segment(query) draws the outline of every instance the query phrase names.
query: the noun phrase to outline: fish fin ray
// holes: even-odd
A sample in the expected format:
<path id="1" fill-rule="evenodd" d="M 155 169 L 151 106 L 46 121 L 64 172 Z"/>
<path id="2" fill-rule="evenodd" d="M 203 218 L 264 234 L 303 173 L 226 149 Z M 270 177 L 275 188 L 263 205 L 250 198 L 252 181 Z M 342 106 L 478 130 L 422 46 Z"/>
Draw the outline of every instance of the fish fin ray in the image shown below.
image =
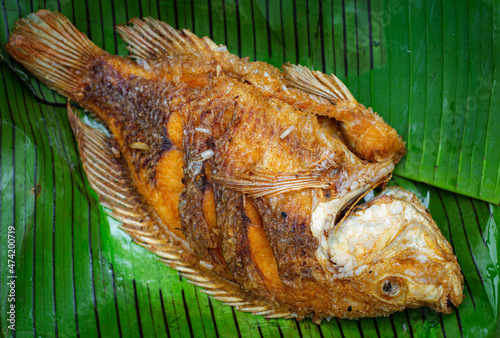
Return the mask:
<path id="1" fill-rule="evenodd" d="M 147 203 L 135 187 L 125 162 L 111 151 L 113 145 L 110 139 L 105 133 L 82 122 L 72 109 L 68 100 L 68 115 L 69 121 L 77 140 L 81 161 L 91 187 L 99 197 L 99 203 L 106 208 L 105 212 L 111 217 L 124 224 L 119 226 L 141 245 L 154 246 L 157 254 L 164 249 L 168 251 L 171 243 L 176 242 L 177 246 L 187 248 L 187 243 L 174 234 L 161 221 L 153 211 L 144 207 Z"/>
<path id="2" fill-rule="evenodd" d="M 325 74 L 318 71 L 314 71 L 300 65 L 287 64 L 283 66 L 284 75 L 291 85 L 295 87 L 303 90 L 309 93 L 314 94 L 327 99 L 332 102 L 357 102 L 346 86 L 334 75 L 328 76 Z"/>
<path id="3" fill-rule="evenodd" d="M 88 61 L 98 55 L 106 53 L 88 39 L 85 34 L 79 31 L 65 16 L 58 12 L 51 12 L 47 10 L 41 10 L 36 13 L 30 15 L 26 18 L 18 20 L 6 46 L 8 52 L 13 58 L 27 69 L 38 79 L 62 95 L 74 98 L 78 93 L 81 75 L 87 73 Z"/>
<path id="4" fill-rule="evenodd" d="M 213 180 L 217 183 L 222 185 L 228 189 L 245 194 L 254 198 L 275 196 L 286 192 L 295 191 L 312 188 L 321 188 L 325 189 L 329 187 L 328 183 L 325 179 L 325 171 L 315 170 L 300 172 L 295 174 L 291 173 L 269 173 L 257 168 L 253 168 L 249 174 L 240 172 L 235 173 L 234 178 L 212 176 Z"/>
<path id="5" fill-rule="evenodd" d="M 210 56 L 213 49 L 219 47 L 214 42 L 207 37 L 199 38 L 188 30 L 177 30 L 166 23 L 148 17 L 142 20 L 138 18 L 134 18 L 129 22 L 134 26 L 119 25 L 115 28 L 123 40 L 129 44 L 129 50 L 135 57 L 145 60 L 156 60 L 164 58 L 168 56 L 191 55 L 203 55 Z"/>
<path id="6" fill-rule="evenodd" d="M 128 221 L 135 223 L 141 220 L 152 221 L 145 211 L 140 205 L 137 194 L 132 191 L 132 183 L 126 172 L 126 168 L 118 161 L 110 149 L 109 138 L 105 133 L 89 126 L 83 123 L 68 103 L 68 117 L 72 128 L 75 134 L 83 167 L 87 175 L 90 186 L 97 192 L 101 202 L 112 211 L 108 214 L 113 217 L 112 212 L 117 209 L 121 215 L 130 215 L 128 219 L 121 219 L 125 224 Z"/>

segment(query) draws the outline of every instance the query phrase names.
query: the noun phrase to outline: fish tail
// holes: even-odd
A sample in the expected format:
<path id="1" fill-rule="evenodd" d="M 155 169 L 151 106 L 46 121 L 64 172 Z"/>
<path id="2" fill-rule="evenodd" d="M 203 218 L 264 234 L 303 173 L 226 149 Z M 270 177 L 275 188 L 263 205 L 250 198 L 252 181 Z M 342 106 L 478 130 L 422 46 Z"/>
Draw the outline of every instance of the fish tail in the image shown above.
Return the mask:
<path id="1" fill-rule="evenodd" d="M 75 99 L 82 95 L 81 90 L 82 77 L 88 72 L 87 67 L 89 61 L 97 56 L 106 53 L 94 44 L 68 20 L 65 16 L 58 12 L 51 12 L 47 10 L 41 10 L 36 13 L 31 14 L 26 18 L 18 20 L 6 46 L 8 52 L 11 56 L 50 88 L 67 97 Z"/>

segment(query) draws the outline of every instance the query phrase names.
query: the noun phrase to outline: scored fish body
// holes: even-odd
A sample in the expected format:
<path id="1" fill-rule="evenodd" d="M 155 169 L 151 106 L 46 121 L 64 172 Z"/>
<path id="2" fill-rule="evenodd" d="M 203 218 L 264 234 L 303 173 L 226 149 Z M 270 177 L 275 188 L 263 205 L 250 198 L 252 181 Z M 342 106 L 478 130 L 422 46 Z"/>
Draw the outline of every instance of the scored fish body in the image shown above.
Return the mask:
<path id="1" fill-rule="evenodd" d="M 114 218 L 127 220 L 126 214 L 140 213 L 122 209 L 136 205 L 153 224 L 150 232 L 139 230 L 141 219 L 130 234 L 139 241 L 147 242 L 147 248 L 172 262 L 174 255 L 179 262 L 169 264 L 181 272 L 189 271 L 192 280 L 203 281 L 202 286 L 218 285 L 217 289 L 241 309 L 269 316 L 311 317 L 316 321 L 329 316 L 353 318 L 384 315 L 409 307 L 427 306 L 446 313 L 462 302 L 463 279 L 456 258 L 428 212 L 414 195 L 400 188 L 389 188 L 366 204 L 354 207 L 360 198 L 377 186 L 386 184 L 394 166 L 405 153 L 404 144 L 396 132 L 377 115 L 357 102 L 337 78 L 298 66 L 286 65 L 283 73 L 268 64 L 241 59 L 206 38 L 200 39 L 188 31 L 177 31 L 166 24 L 152 19 L 132 19 L 133 27 L 119 26 L 118 31 L 129 44 L 136 61 L 108 54 L 93 44 L 62 15 L 42 10 L 18 22 L 7 45 L 8 52 L 44 83 L 97 115 L 109 129 L 112 138 L 106 138 L 80 122 L 69 109 L 69 117 L 78 140 L 83 164 L 93 186 L 102 200 L 113 200 Z M 129 182 L 126 194 L 116 182 Z M 168 255 L 159 242 L 170 245 Z M 126 201 L 127 193 L 138 195 Z"/>

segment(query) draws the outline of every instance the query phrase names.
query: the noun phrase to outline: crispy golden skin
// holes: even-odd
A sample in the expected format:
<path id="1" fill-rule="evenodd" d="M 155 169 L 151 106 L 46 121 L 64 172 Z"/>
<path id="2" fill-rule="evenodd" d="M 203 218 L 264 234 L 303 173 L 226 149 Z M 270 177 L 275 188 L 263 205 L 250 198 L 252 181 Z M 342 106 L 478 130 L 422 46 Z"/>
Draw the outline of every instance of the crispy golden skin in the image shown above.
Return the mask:
<path id="1" fill-rule="evenodd" d="M 161 229 L 177 240 L 188 244 L 193 253 L 190 258 L 225 280 L 236 283 L 251 297 L 265 300 L 296 313 L 298 318 L 335 316 L 353 318 L 388 314 L 406 307 L 382 300 L 369 289 L 371 276 L 362 274 L 355 284 L 350 278 L 339 278 L 339 265 L 326 257 L 328 234 L 347 208 L 363 193 L 384 182 L 405 152 L 404 144 L 396 132 L 378 116 L 357 102 L 338 79 L 297 66 L 285 66 L 283 73 L 268 64 L 246 61 L 228 53 L 207 39 L 200 39 L 187 31 L 177 32 L 167 25 L 153 20 L 132 20 L 134 27 L 121 26 L 117 29 L 141 62 L 110 55 L 95 46 L 60 14 L 41 11 L 18 24 L 7 46 L 8 52 L 47 85 L 98 115 L 109 129 L 131 176 L 134 186 L 160 220 Z M 64 37 L 80 48 L 68 53 L 68 47 L 60 43 Z M 408 306 L 432 305 L 431 301 L 415 299 Z M 55 68 L 47 61 L 57 56 L 62 60 Z M 327 216 L 317 211 L 336 210 Z M 446 307 L 435 305 L 436 310 L 448 311 Z M 454 256 L 448 253 L 443 256 L 452 261 Z M 461 297 L 455 296 L 454 302 L 457 306 Z M 343 255 L 332 249 L 330 255 Z"/>

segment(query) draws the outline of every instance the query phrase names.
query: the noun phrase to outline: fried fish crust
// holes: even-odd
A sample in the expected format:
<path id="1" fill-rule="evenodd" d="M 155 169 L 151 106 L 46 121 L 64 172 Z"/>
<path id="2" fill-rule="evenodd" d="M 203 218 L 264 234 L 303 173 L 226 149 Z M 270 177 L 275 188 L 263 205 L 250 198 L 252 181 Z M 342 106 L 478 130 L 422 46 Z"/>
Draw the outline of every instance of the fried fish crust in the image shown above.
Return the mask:
<path id="1" fill-rule="evenodd" d="M 407 307 L 429 306 L 439 311 L 449 312 L 448 299 L 456 306 L 461 303 L 463 282 L 455 256 L 430 216 L 426 217 L 411 198 L 381 197 L 350 215 L 351 208 L 365 193 L 387 181 L 395 165 L 406 152 L 400 136 L 377 115 L 357 102 L 338 78 L 297 66 L 285 65 L 282 72 L 268 64 L 241 59 L 206 38 L 199 38 L 187 30 L 180 31 L 153 19 L 132 19 L 133 26 L 119 26 L 117 30 L 130 47 L 137 61 L 109 54 L 95 46 L 62 15 L 42 10 L 18 22 L 7 45 L 9 54 L 50 87 L 96 114 L 106 126 L 136 189 L 152 214 L 157 215 L 159 231 L 185 249 L 185 261 L 217 279 L 226 281 L 229 290 L 238 284 L 247 299 L 262 300 L 293 313 L 299 319 L 310 316 L 317 320 L 329 316 L 353 318 L 386 315 Z M 392 222 L 376 228 L 381 231 L 367 240 L 375 241 L 387 234 L 412 233 L 413 238 L 424 232 L 439 245 L 421 240 L 414 247 L 402 245 L 396 259 L 407 261 L 409 271 L 419 263 L 413 258 L 423 251 L 428 257 L 440 257 L 442 263 L 430 264 L 423 277 L 403 279 L 400 269 L 365 257 L 379 257 L 375 254 L 359 256 L 343 247 L 355 241 L 356 235 L 339 244 L 331 238 L 340 238 L 357 226 L 353 219 L 370 224 L 384 208 L 398 210 L 404 217 L 386 216 Z M 383 252 L 386 248 L 374 246 L 368 249 Z M 406 209 L 415 211 L 406 215 Z"/>

